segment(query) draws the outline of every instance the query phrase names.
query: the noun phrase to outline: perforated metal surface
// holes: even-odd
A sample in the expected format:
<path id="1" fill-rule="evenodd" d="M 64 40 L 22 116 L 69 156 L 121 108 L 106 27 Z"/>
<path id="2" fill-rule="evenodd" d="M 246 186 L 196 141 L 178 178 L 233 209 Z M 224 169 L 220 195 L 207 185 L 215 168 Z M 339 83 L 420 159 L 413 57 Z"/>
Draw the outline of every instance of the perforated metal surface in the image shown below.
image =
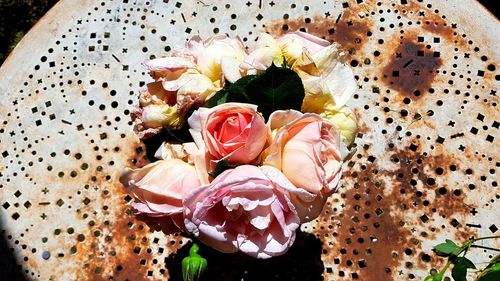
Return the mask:
<path id="1" fill-rule="evenodd" d="M 1 231 L 27 278 L 44 280 L 132 280 L 178 278 L 180 257 L 172 256 L 190 240 L 180 235 L 165 235 L 160 231 L 154 231 L 130 214 L 127 196 L 117 179 L 124 166 L 144 164 L 144 147 L 133 133 L 129 114 L 140 86 L 151 80 L 140 64 L 146 59 L 163 56 L 196 34 L 206 37 L 216 34 L 239 35 L 249 47 L 261 31 L 265 30 L 275 35 L 302 28 L 311 33 L 339 42 L 350 54 L 349 59 L 359 84 L 359 90 L 350 104 L 360 119 L 361 128 L 356 142 L 357 152 L 344 170 L 343 188 L 329 200 L 322 214 L 317 220 L 303 226 L 295 245 L 286 256 L 273 261 L 256 261 L 236 255 L 225 256 L 205 249 L 210 262 L 206 280 L 252 280 L 269 269 L 270 279 L 305 280 L 422 280 L 429 270 L 444 263 L 431 252 L 432 246 L 446 238 L 461 240 L 498 233 L 500 226 L 500 193 L 498 189 L 499 120 L 497 91 L 500 77 L 498 73 L 500 27 L 498 22 L 474 1 L 283 1 L 132 1 L 77 1 L 63 0 L 54 7 L 22 41 L 0 70 L 0 199 Z M 471 259 L 483 263 L 493 254 L 479 250 L 471 253 Z"/>

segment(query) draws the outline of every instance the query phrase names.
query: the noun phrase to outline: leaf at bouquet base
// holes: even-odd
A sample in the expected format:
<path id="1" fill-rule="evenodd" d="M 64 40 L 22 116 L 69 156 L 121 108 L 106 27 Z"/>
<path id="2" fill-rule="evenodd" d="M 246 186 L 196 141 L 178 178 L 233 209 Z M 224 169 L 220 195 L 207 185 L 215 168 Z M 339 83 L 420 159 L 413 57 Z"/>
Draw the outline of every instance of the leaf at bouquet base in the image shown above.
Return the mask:
<path id="1" fill-rule="evenodd" d="M 227 102 L 227 97 L 229 93 L 227 89 L 222 89 L 218 91 L 217 91 L 215 95 L 211 97 L 208 101 L 205 102 L 204 107 L 211 108 L 216 106 Z"/>
<path id="2" fill-rule="evenodd" d="M 300 111 L 305 94 L 301 78 L 293 70 L 285 68 L 278 68 L 273 64 L 265 71 L 249 82 L 246 88 L 246 91 L 251 101 L 258 105 L 258 109 L 263 115 L 267 119 L 272 112 L 276 110 L 283 110 L 294 109 Z"/>
<path id="3" fill-rule="evenodd" d="M 248 98 L 245 89 L 249 82 L 257 76 L 254 75 L 248 75 L 238 79 L 235 83 L 229 84 L 225 88 L 220 90 L 212 97 L 205 103 L 204 107 L 211 108 L 216 106 L 230 101 L 233 102 L 248 102 Z M 231 98 L 228 98 L 230 94 Z"/>

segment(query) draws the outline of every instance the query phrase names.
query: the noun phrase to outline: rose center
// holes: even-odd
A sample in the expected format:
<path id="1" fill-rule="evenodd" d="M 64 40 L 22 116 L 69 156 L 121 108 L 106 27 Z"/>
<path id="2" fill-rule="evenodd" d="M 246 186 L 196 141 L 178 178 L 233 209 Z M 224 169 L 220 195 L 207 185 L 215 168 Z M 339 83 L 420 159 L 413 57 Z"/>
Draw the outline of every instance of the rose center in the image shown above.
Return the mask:
<path id="1" fill-rule="evenodd" d="M 238 113 L 226 117 L 224 121 L 221 122 L 219 127 L 215 131 L 216 135 L 216 139 L 222 143 L 234 142 L 238 142 L 245 141 L 248 136 L 248 130 L 245 129 L 251 121 L 251 116 L 246 116 L 242 114 Z"/>

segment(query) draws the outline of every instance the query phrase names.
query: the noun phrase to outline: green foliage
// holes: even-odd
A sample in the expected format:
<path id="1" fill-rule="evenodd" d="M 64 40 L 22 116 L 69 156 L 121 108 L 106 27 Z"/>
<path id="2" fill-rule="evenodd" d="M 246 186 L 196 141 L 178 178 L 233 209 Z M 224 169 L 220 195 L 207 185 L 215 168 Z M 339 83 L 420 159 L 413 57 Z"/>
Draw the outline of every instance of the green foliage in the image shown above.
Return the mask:
<path id="1" fill-rule="evenodd" d="M 446 243 L 442 243 L 435 246 L 434 249 L 438 255 L 444 256 L 448 256 L 452 255 L 456 256 L 460 253 L 461 249 L 461 247 L 460 247 L 453 242 L 453 241 L 446 239 Z"/>
<path id="2" fill-rule="evenodd" d="M 235 96 L 239 96 L 243 95 L 247 99 L 245 91 L 245 88 L 251 80 L 255 78 L 255 75 L 248 75 L 241 78 L 234 83 L 227 86 L 223 89 L 220 90 L 212 97 L 205 103 L 204 107 L 211 108 L 218 105 L 228 102 L 228 95 Z M 232 98 L 233 100 L 236 98 Z"/>
<path id="3" fill-rule="evenodd" d="M 479 240 L 494 239 L 500 238 L 500 236 L 489 236 L 466 241 L 462 246 L 459 246 L 453 241 L 446 239 L 444 243 L 440 243 L 433 248 L 436 253 L 441 256 L 448 257 L 448 261 L 444 267 L 437 273 L 431 271 L 431 275 L 427 276 L 423 281 L 442 281 L 445 273 L 451 264 L 453 264 L 452 275 L 454 281 L 467 281 L 467 273 L 468 269 L 477 269 L 474 263 L 464 256 L 471 247 L 475 247 L 498 251 L 500 250 L 498 249 L 491 248 L 473 244 Z M 496 281 L 500 280 L 500 255 L 492 259 L 487 267 L 483 269 L 477 277 L 475 281 Z"/>
<path id="4" fill-rule="evenodd" d="M 298 75 L 292 70 L 288 68 L 278 67 L 272 64 L 269 68 L 257 75 L 249 75 L 242 78 L 216 93 L 204 106 L 211 107 L 222 104 L 226 102 L 238 102 L 256 104 L 259 110 L 266 120 L 272 112 L 276 110 L 280 110 L 293 109 L 300 110 L 305 93 L 302 81 Z"/>
<path id="5" fill-rule="evenodd" d="M 479 274 L 477 279 L 475 280 L 478 281 L 496 281 L 500 280 L 500 254 L 492 259 L 486 268 Z"/>
<path id="6" fill-rule="evenodd" d="M 455 260 L 455 264 L 452 270 L 452 276 L 455 281 L 466 281 L 467 269 L 471 268 L 472 269 L 476 269 L 475 265 L 468 259 L 464 257 L 459 257 Z"/>
<path id="7" fill-rule="evenodd" d="M 193 244 L 189 251 L 189 256 L 184 258 L 182 261 L 182 273 L 184 281 L 194 281 L 199 280 L 202 275 L 207 267 L 207 260 L 198 254 L 199 248 L 198 244 Z"/>

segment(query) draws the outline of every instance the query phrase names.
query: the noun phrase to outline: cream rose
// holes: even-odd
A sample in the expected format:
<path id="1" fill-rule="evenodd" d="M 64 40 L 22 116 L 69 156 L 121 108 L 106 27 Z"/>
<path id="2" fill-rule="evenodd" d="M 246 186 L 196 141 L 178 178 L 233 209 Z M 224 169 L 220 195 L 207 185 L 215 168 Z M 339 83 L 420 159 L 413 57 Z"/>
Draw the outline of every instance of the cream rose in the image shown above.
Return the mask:
<path id="1" fill-rule="evenodd" d="M 320 103 L 332 103 L 338 107 L 344 106 L 354 93 L 357 88 L 353 73 L 351 68 L 345 64 L 345 53 L 339 50 L 336 45 L 331 45 L 311 54 L 307 52 L 295 61 L 291 68 L 297 72 L 302 79 L 306 95 L 303 104 L 302 111 L 309 111 L 308 108 Z"/>
<path id="2" fill-rule="evenodd" d="M 202 103 L 212 95 L 219 89 L 218 85 L 213 83 L 208 77 L 200 73 L 195 63 L 188 58 L 184 57 L 168 57 L 145 61 L 144 66 L 149 70 L 150 74 L 156 81 L 148 84 L 141 91 L 139 97 L 139 105 L 132 113 L 132 117 L 136 124 L 134 129 L 140 138 L 148 138 L 160 132 L 163 127 L 167 127 L 171 129 L 175 129 L 183 125 L 186 112 L 196 103 Z"/>
<path id="3" fill-rule="evenodd" d="M 232 82 L 234 82 L 241 77 L 238 66 L 243 61 L 247 54 L 246 53 L 242 42 L 238 37 L 234 38 L 230 38 L 225 35 L 217 35 L 203 41 L 199 36 L 195 36 L 187 43 L 186 47 L 183 51 L 185 55 L 193 56 L 197 66 L 202 74 L 207 76 L 213 81 L 219 81 L 224 78 Z"/>
<path id="4" fill-rule="evenodd" d="M 284 35 L 278 38 L 277 42 L 288 64 L 291 65 L 306 52 L 310 54 L 314 54 L 318 52 L 331 44 L 328 41 L 310 34 L 303 32 L 291 32 Z"/>
<path id="5" fill-rule="evenodd" d="M 276 40 L 270 35 L 266 33 L 261 33 L 258 38 L 255 47 L 245 59 L 240 66 L 244 70 L 249 74 L 255 74 L 260 71 L 267 69 L 273 63 L 276 65 L 281 65 L 283 62 L 283 56 L 280 48 Z"/>
<path id="6" fill-rule="evenodd" d="M 353 143 L 356 136 L 357 131 L 358 127 L 357 119 L 353 111 L 347 106 L 343 106 L 339 108 L 335 106 L 331 105 L 326 105 L 323 111 L 319 115 L 330 122 L 334 124 L 338 129 L 342 137 L 343 142 L 348 146 L 349 146 Z"/>
<path id="7" fill-rule="evenodd" d="M 139 105 L 134 108 L 131 113 L 132 120 L 135 122 L 134 130 L 141 139 L 150 137 L 160 132 L 163 126 L 171 128 L 177 128 L 183 124 L 183 116 L 179 114 L 177 106 L 175 105 L 176 101 L 175 93 L 165 91 L 159 82 L 149 83 L 146 88 L 141 89 L 139 97 Z"/>

